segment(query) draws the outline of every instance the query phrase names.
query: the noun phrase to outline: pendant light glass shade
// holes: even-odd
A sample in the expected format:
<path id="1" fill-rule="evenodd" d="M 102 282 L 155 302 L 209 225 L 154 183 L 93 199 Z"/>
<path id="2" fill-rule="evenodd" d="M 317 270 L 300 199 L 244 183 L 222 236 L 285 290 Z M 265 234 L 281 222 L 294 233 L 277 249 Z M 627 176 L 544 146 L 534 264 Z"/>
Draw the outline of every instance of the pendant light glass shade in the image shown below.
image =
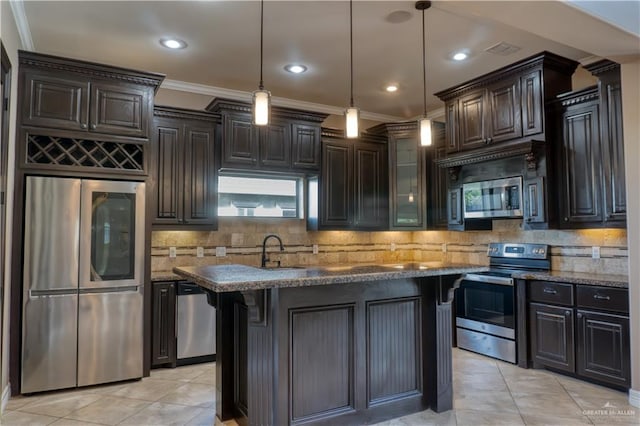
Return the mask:
<path id="1" fill-rule="evenodd" d="M 420 131 L 420 146 L 431 146 L 432 142 L 431 127 L 431 120 L 423 117 L 423 118 L 419 119 Z"/>
<path id="2" fill-rule="evenodd" d="M 358 108 L 354 107 L 350 107 L 345 111 L 346 123 L 346 138 L 359 138 L 359 118 L 360 112 Z"/>
<path id="3" fill-rule="evenodd" d="M 258 125 L 267 125 L 269 122 L 270 116 L 271 96 L 269 91 L 265 90 L 257 90 L 253 92 L 252 101 L 253 120 L 253 124 Z"/>

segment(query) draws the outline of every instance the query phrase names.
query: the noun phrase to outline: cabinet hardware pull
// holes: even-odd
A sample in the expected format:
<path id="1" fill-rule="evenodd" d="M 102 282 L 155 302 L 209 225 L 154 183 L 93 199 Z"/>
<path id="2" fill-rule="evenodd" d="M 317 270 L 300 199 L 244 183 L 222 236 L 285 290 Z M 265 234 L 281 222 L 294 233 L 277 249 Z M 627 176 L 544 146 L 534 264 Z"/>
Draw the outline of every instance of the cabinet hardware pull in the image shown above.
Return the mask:
<path id="1" fill-rule="evenodd" d="M 567 222 L 569 220 L 568 217 L 564 217 L 564 221 Z"/>
<path id="2" fill-rule="evenodd" d="M 82 123 L 81 126 L 82 129 L 86 129 L 87 127 L 88 126 L 84 123 Z"/>
<path id="3" fill-rule="evenodd" d="M 578 313 L 577 316 L 578 319 L 582 318 L 583 314 L 582 313 Z"/>
<path id="4" fill-rule="evenodd" d="M 553 289 L 545 288 L 543 290 L 544 293 L 549 294 L 557 294 L 557 291 Z"/>
<path id="5" fill-rule="evenodd" d="M 565 316 L 569 316 L 571 315 L 571 311 L 570 310 L 566 310 L 568 311 L 565 311 Z"/>
<path id="6" fill-rule="evenodd" d="M 91 126 L 92 127 L 90 128 L 95 130 L 96 128 L 96 124 L 92 124 Z"/>
<path id="7" fill-rule="evenodd" d="M 604 296 L 597 294 L 596 293 L 593 297 L 598 300 L 610 300 L 610 296 Z"/>

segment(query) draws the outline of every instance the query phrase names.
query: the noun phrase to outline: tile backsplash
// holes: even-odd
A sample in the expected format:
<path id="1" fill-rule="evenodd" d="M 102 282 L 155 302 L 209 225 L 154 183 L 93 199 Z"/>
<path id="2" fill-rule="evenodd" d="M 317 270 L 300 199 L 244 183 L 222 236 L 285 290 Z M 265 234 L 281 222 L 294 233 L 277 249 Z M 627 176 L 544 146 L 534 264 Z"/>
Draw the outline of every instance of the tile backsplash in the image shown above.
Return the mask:
<path id="1" fill-rule="evenodd" d="M 491 242 L 521 242 L 550 244 L 552 269 L 566 271 L 620 274 L 628 274 L 628 258 L 626 230 L 620 229 L 522 231 L 520 220 L 495 220 L 492 231 L 414 231 L 357 232 L 353 231 L 307 231 L 305 220 L 290 219 L 220 218 L 218 231 L 153 231 L 152 236 L 151 267 L 153 272 L 169 271 L 175 266 L 222 264 L 236 263 L 256 266 L 260 265 L 262 241 L 267 234 L 276 234 L 281 237 L 285 247 L 285 251 L 280 253 L 276 239 L 270 239 L 267 245 L 267 251 L 271 261 L 280 261 L 282 266 L 352 263 L 385 263 L 439 260 L 483 265 L 488 263 L 487 244 Z M 600 259 L 591 259 L 592 245 L 601 248 Z M 216 256 L 216 247 L 226 247 L 226 256 Z M 176 258 L 169 258 L 169 247 L 176 247 Z M 204 257 L 197 257 L 197 247 L 204 248 Z M 318 246 L 318 254 L 313 253 L 314 244 Z"/>

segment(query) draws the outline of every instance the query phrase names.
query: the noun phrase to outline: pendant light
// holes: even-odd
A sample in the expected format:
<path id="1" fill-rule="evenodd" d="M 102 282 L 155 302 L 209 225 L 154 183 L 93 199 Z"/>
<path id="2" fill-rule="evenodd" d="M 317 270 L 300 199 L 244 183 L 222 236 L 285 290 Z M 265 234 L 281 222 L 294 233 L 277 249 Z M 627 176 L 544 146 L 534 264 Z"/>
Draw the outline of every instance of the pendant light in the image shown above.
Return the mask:
<path id="1" fill-rule="evenodd" d="M 271 95 L 269 91 L 264 90 L 263 77 L 263 18 L 264 0 L 261 0 L 260 47 L 260 78 L 258 90 L 254 91 L 252 95 L 252 106 L 253 124 L 258 125 L 268 125 L 270 117 Z"/>
<path id="2" fill-rule="evenodd" d="M 423 105 L 424 109 L 423 113 L 423 117 L 418 120 L 420 131 L 420 146 L 431 146 L 432 142 L 431 129 L 431 120 L 427 118 L 426 95 L 426 54 L 425 31 L 425 16 L 424 11 L 431 7 L 431 1 L 416 1 L 415 8 L 422 11 L 422 47 L 423 69 Z"/>
<path id="3" fill-rule="evenodd" d="M 359 137 L 359 116 L 360 112 L 358 108 L 354 107 L 353 92 L 353 32 L 352 25 L 353 27 L 352 10 L 352 0 L 350 0 L 350 106 L 345 110 L 346 124 L 346 138 L 355 138 Z"/>

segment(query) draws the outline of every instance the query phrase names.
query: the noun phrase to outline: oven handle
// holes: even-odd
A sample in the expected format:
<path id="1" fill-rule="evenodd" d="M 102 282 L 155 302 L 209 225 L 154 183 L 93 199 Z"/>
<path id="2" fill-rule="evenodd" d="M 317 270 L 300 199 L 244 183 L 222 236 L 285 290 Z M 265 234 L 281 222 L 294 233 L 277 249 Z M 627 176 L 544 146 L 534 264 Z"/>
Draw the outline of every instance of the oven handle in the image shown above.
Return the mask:
<path id="1" fill-rule="evenodd" d="M 463 279 L 466 280 L 494 284 L 508 286 L 514 286 L 514 282 L 513 278 L 509 278 L 496 276 L 485 275 L 473 274 L 469 273 L 464 275 Z"/>

